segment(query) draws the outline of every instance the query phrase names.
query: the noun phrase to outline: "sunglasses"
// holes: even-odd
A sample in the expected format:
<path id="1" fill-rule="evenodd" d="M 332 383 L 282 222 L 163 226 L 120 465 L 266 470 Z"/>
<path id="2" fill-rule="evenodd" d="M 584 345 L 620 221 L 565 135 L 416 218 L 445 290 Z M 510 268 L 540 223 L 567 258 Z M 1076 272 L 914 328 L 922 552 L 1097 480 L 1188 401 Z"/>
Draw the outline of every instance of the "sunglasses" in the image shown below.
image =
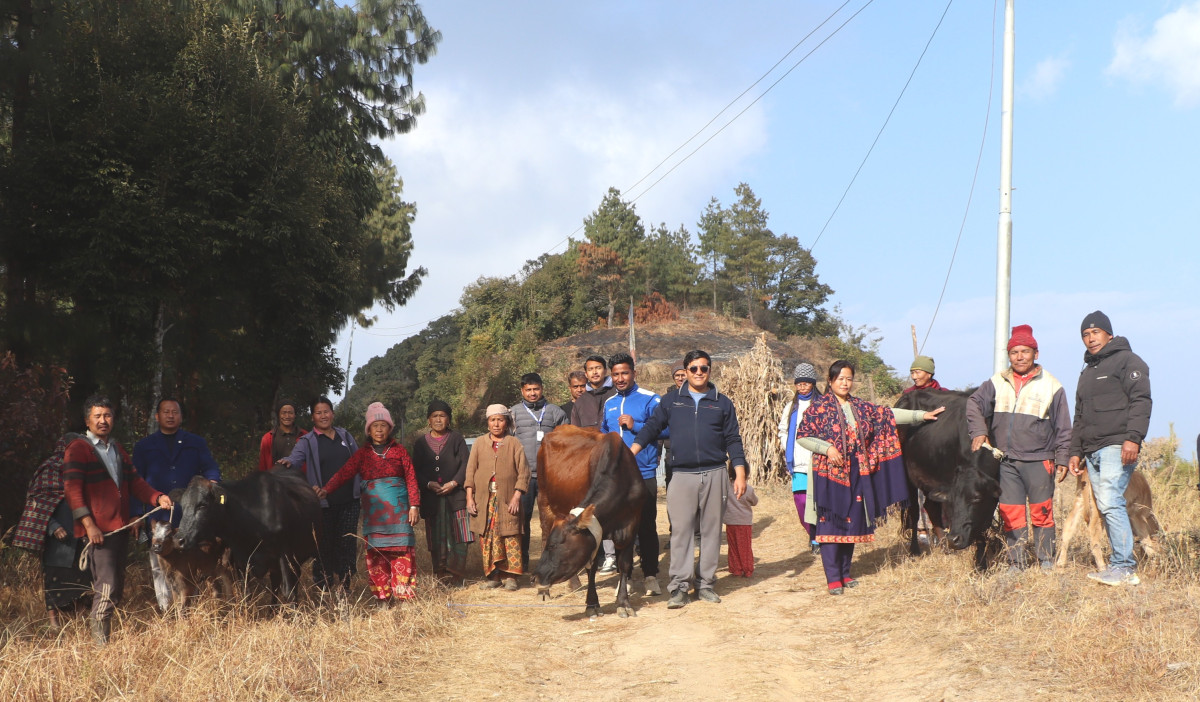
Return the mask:
<path id="1" fill-rule="evenodd" d="M 711 367 L 707 365 L 699 365 L 697 366 L 692 366 L 688 367 L 688 371 L 694 374 L 703 373 L 708 373 Z"/>

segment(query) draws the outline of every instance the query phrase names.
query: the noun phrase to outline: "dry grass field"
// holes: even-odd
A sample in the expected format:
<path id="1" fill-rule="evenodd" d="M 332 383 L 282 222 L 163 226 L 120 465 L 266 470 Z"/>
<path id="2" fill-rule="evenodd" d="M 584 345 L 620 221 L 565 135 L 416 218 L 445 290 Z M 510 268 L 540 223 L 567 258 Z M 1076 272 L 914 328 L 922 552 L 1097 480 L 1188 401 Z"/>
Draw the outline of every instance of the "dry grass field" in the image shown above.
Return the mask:
<path id="1" fill-rule="evenodd" d="M 936 553 L 909 559 L 894 522 L 880 528 L 878 542 L 856 552 L 855 571 L 862 585 L 841 597 L 827 596 L 820 567 L 803 543 L 790 496 L 782 487 L 762 487 L 755 528 L 756 572 L 749 580 L 718 572 L 719 605 L 695 602 L 680 610 L 666 610 L 665 597 L 634 597 L 637 618 L 623 620 L 613 615 L 615 578 L 602 579 L 601 600 L 607 615 L 591 620 L 583 616 L 583 594 L 557 586 L 547 607 L 525 586 L 513 593 L 435 587 L 423 580 L 421 602 L 382 612 L 366 604 L 361 574 L 354 585 L 361 599 L 343 613 L 311 601 L 278 614 L 261 614 L 255 607 L 204 600 L 188 616 L 157 616 L 142 562 L 131 565 L 127 599 L 110 645 L 100 650 L 91 643 L 83 619 L 77 618 L 58 636 L 50 634 L 41 611 L 40 575 L 33 559 L 6 551 L 0 585 L 0 700 L 186 700 L 565 699 L 827 699 L 974 700 L 1011 698 L 1130 700 L 1196 699 L 1200 694 L 1200 505 L 1192 467 L 1153 473 L 1157 514 L 1168 532 L 1161 558 L 1143 563 L 1141 587 L 1109 589 L 1085 579 L 1091 567 L 1084 543 L 1076 543 L 1066 569 L 1050 574 L 974 573 L 968 553 Z M 1070 479 L 1058 496 L 1060 525 L 1073 493 Z M 660 509 L 660 532 L 666 541 L 665 510 Z"/>

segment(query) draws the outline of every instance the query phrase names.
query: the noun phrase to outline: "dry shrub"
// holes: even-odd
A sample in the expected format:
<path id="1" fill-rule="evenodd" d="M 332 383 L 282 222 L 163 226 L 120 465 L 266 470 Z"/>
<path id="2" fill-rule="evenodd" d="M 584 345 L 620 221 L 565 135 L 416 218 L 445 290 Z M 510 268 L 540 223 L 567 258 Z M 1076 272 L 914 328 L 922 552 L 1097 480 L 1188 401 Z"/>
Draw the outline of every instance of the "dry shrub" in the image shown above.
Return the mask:
<path id="1" fill-rule="evenodd" d="M 640 303 L 634 310 L 634 316 L 635 324 L 645 324 L 665 322 L 678 320 L 680 316 L 678 308 L 659 293 L 653 292 L 644 297 Z"/>
<path id="2" fill-rule="evenodd" d="M 766 334 L 758 337 L 751 351 L 721 366 L 719 381 L 715 380 L 720 390 L 730 398 L 736 409 L 751 482 L 758 484 L 779 478 L 784 461 L 783 449 L 778 440 L 778 422 L 785 404 L 790 398 L 790 388 L 783 375 L 782 364 L 766 344 Z"/>

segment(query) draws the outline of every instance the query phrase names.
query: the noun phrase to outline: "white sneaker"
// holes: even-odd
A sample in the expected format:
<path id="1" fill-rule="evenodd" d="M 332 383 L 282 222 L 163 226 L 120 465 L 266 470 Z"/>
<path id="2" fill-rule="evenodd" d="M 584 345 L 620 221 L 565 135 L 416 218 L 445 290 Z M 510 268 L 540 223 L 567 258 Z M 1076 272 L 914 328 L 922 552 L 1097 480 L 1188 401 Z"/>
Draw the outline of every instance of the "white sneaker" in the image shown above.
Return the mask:
<path id="1" fill-rule="evenodd" d="M 644 580 L 644 584 L 647 595 L 654 596 L 660 596 L 662 593 L 660 586 L 655 576 L 646 576 Z"/>
<path id="2" fill-rule="evenodd" d="M 616 556 L 606 556 L 601 566 L 598 570 L 598 574 L 608 574 L 616 572 Z"/>

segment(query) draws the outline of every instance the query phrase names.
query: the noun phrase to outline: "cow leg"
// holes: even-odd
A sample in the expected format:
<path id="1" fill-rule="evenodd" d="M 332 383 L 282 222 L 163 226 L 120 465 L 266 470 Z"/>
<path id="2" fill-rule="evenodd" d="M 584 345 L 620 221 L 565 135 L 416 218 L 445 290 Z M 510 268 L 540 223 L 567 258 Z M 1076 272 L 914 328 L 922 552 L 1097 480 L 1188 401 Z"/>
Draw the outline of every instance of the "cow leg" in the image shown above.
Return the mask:
<path id="1" fill-rule="evenodd" d="M 587 570 L 588 579 L 585 614 L 590 617 L 597 616 L 601 616 L 598 594 L 596 589 L 595 578 L 597 568 L 594 562 Z M 600 550 L 601 555 L 604 552 Z"/>
<path id="2" fill-rule="evenodd" d="M 295 592 L 298 579 L 298 571 L 292 562 L 290 558 L 285 556 L 280 558 L 280 586 L 279 590 L 281 602 L 293 602 L 295 598 Z"/>
<path id="3" fill-rule="evenodd" d="M 619 580 L 617 592 L 617 602 L 618 614 L 621 619 L 637 615 L 629 604 L 628 589 L 632 579 L 632 567 L 634 545 L 632 540 L 618 552 L 617 561 L 619 574 Z"/>
<path id="4" fill-rule="evenodd" d="M 925 503 L 924 508 L 929 516 L 931 532 L 930 546 L 932 551 L 933 546 L 940 545 L 945 545 L 945 532 L 943 526 L 944 522 L 943 517 L 943 505 L 927 497 Z"/>

